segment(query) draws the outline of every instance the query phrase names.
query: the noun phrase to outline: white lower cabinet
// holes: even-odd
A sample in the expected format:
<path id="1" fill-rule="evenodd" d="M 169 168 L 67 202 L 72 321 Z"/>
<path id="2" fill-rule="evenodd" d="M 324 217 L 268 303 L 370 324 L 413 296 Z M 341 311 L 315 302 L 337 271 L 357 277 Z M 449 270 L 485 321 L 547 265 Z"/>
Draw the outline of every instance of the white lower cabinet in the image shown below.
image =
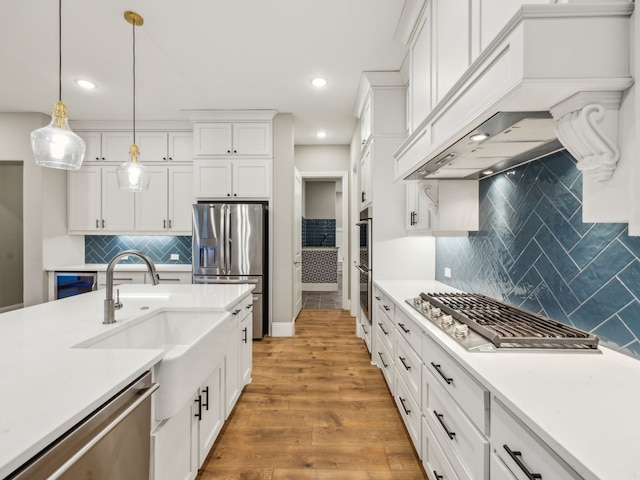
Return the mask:
<path id="1" fill-rule="evenodd" d="M 232 327 L 231 325 L 232 338 L 229 342 L 226 361 L 226 377 L 225 381 L 226 395 L 225 417 L 228 418 L 236 403 L 245 384 L 244 381 L 246 376 L 251 377 L 251 366 L 243 363 L 244 362 L 250 363 L 252 359 L 252 353 L 248 352 L 252 347 L 252 308 L 253 303 L 252 296 L 248 295 L 243 301 L 236 304 L 230 308 Z M 245 342 L 245 335 L 244 328 L 247 328 L 246 334 L 247 341 Z M 251 326 L 249 327 L 246 322 L 250 322 Z"/>
<path id="2" fill-rule="evenodd" d="M 410 392 L 396 366 L 395 383 L 395 398 L 397 406 L 417 452 L 422 452 L 421 443 L 421 423 L 422 417 L 419 403 L 415 400 Z"/>
<path id="3" fill-rule="evenodd" d="M 194 419 L 198 422 L 197 426 L 198 430 L 198 467 L 202 466 L 209 452 L 222 428 L 225 419 L 224 400 L 224 362 L 220 362 L 216 367 L 201 387 L 199 388 L 197 397 L 194 402 Z"/>
<path id="4" fill-rule="evenodd" d="M 458 480 L 459 478 L 451 465 L 435 437 L 435 435 L 423 416 L 422 423 L 422 460 L 425 470 L 428 474 L 430 479 L 435 480 Z"/>
<path id="5" fill-rule="evenodd" d="M 253 327 L 253 306 L 252 302 L 249 306 L 250 308 L 245 307 L 245 315 L 241 322 L 240 328 L 241 330 L 241 382 L 244 387 L 251 382 L 252 366 L 252 349 Z"/>
<path id="6" fill-rule="evenodd" d="M 495 452 L 490 454 L 490 464 L 491 480 L 514 480 L 517 478 L 509 469 L 505 464 L 497 455 Z"/>
<path id="7" fill-rule="evenodd" d="M 126 284 L 144 284 L 150 282 L 150 280 L 146 281 L 147 272 L 143 271 L 128 271 L 119 269 L 119 270 L 114 271 L 113 280 L 113 285 L 116 286 Z M 106 272 L 98 272 L 97 287 L 99 289 L 104 289 L 106 286 Z"/>
<path id="8" fill-rule="evenodd" d="M 576 480 L 582 478 L 540 439 L 523 424 L 514 414 L 497 399 L 492 398 L 491 405 L 491 441 L 493 450 L 498 459 L 494 460 L 494 464 L 499 458 L 513 475 L 504 474 L 504 478 L 520 480 L 525 480 L 535 478 L 559 480 Z"/>

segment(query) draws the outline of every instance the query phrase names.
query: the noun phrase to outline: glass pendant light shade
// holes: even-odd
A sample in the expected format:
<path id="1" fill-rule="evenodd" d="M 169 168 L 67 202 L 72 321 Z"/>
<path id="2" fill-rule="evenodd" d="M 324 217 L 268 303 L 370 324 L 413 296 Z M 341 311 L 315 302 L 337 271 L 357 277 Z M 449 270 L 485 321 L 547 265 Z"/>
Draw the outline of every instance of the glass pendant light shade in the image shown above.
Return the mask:
<path id="1" fill-rule="evenodd" d="M 31 133 L 31 143 L 36 163 L 42 166 L 59 169 L 74 170 L 80 168 L 84 155 L 86 147 L 84 141 L 69 128 L 66 107 L 60 100 L 54 106 L 54 110 L 52 114 L 52 119 L 49 125 L 35 130 Z"/>
<path id="2" fill-rule="evenodd" d="M 120 189 L 132 192 L 140 192 L 148 190 L 150 179 L 150 175 L 148 169 L 143 165 L 138 162 L 139 150 L 138 145 L 132 144 L 129 151 L 130 159 L 129 161 L 119 166 L 116 171 L 118 184 Z"/>

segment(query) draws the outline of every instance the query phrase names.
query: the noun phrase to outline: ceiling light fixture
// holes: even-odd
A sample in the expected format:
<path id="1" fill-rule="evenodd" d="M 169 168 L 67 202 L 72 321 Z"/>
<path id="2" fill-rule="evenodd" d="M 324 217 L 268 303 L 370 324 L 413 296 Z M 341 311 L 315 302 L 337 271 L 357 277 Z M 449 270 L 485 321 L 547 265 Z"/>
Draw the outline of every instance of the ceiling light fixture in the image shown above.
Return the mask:
<path id="1" fill-rule="evenodd" d="M 88 89 L 92 89 L 96 88 L 96 86 L 93 82 L 86 80 L 82 79 L 78 79 L 77 81 L 76 79 L 76 83 L 83 88 Z"/>
<path id="2" fill-rule="evenodd" d="M 323 131 L 318 131 L 316 135 L 317 137 L 322 139 L 327 137 L 327 132 Z"/>
<path id="3" fill-rule="evenodd" d="M 326 79 L 321 77 L 316 77 L 311 80 L 311 83 L 314 87 L 321 88 L 327 85 L 327 83 L 328 83 Z"/>
<path id="4" fill-rule="evenodd" d="M 125 11 L 124 16 L 125 20 L 132 25 L 133 39 L 133 143 L 130 148 L 129 153 L 129 161 L 119 166 L 116 171 L 119 188 L 127 191 L 136 192 L 146 191 L 149 187 L 150 175 L 147 168 L 138 162 L 138 157 L 140 153 L 138 146 L 136 144 L 135 115 L 135 94 L 136 90 L 135 73 L 135 28 L 142 25 L 144 21 L 140 15 L 132 11 Z"/>
<path id="5" fill-rule="evenodd" d="M 490 175 L 494 173 L 493 170 L 486 170 L 481 172 L 484 175 Z"/>
<path id="6" fill-rule="evenodd" d="M 84 141 L 69 128 L 68 121 L 68 116 L 66 107 L 62 101 L 61 95 L 62 87 L 61 73 L 62 63 L 62 0 L 59 0 L 58 24 L 59 30 L 58 34 L 59 48 L 59 76 L 58 100 L 54 105 L 51 122 L 47 126 L 34 130 L 31 134 L 31 144 L 36 164 L 47 167 L 59 169 L 74 170 L 80 168 L 84 155 L 86 146 Z"/>
<path id="7" fill-rule="evenodd" d="M 470 139 L 475 142 L 480 142 L 486 140 L 490 135 L 486 133 L 479 133 L 471 136 Z"/>

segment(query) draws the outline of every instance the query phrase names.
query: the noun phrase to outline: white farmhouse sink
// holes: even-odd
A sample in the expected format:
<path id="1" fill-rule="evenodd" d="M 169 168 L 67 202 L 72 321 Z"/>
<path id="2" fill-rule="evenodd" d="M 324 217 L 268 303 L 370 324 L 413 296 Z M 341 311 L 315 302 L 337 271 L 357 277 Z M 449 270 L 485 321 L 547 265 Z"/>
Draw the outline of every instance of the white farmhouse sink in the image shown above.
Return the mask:
<path id="1" fill-rule="evenodd" d="M 224 339 L 228 337 L 229 322 L 224 322 L 230 314 L 226 312 L 175 310 L 162 310 L 119 325 L 113 330 L 76 346 L 82 348 L 117 349 L 162 349 L 166 352 L 157 368 L 156 379 L 161 386 L 154 395 L 155 417 L 159 420 L 173 416 L 192 398 L 197 389 L 220 361 L 224 358 L 225 348 Z"/>

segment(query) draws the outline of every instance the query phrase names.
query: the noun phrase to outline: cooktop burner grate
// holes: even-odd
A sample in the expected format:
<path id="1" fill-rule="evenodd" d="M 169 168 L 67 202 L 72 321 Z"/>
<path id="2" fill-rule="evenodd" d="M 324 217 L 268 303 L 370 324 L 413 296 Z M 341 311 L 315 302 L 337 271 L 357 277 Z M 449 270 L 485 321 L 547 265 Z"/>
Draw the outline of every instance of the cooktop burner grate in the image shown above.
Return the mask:
<path id="1" fill-rule="evenodd" d="M 480 294 L 456 293 L 423 293 L 419 296 L 434 307 L 440 308 L 443 313 L 450 315 L 456 320 L 467 325 L 472 330 L 485 337 L 498 348 L 534 348 L 551 349 L 555 348 L 576 349 L 597 349 L 598 343 L 598 337 L 594 335 L 537 314 L 498 301 Z"/>

